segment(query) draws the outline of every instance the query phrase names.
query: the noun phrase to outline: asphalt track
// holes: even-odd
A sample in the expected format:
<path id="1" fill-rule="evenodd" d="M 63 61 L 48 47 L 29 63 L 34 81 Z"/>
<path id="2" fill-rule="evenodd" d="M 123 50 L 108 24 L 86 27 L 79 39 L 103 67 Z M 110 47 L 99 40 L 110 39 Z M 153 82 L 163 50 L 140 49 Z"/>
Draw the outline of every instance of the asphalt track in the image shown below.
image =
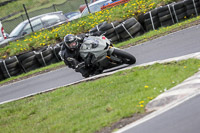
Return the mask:
<path id="1" fill-rule="evenodd" d="M 178 32 L 167 35 L 168 36 L 161 37 L 157 39 L 126 49 L 125 50 L 132 54 L 136 57 L 137 61 L 136 65 L 137 65 L 154 61 L 159 60 L 167 59 L 169 58 L 181 56 L 197 52 L 200 52 L 200 25 L 198 25 Z M 44 74 L 24 80 L 8 85 L 7 85 L 0 87 L 0 104 L 6 102 L 33 94 L 34 94 L 59 87 L 75 82 L 76 82 L 83 79 L 83 77 L 78 73 L 77 73 L 70 69 L 66 68 L 61 68 L 61 69 Z"/>
<path id="2" fill-rule="evenodd" d="M 196 95 L 191 97 L 187 99 L 181 103 L 176 105 L 176 106 L 169 109 L 151 118 L 152 119 L 145 120 L 139 124 L 135 125 L 131 125 L 129 128 L 123 129 L 123 128 L 117 132 L 115 133 L 198 133 L 200 132 L 199 130 L 200 116 L 199 118 L 200 110 L 199 105 L 200 99 L 200 95 L 198 94 Z"/>

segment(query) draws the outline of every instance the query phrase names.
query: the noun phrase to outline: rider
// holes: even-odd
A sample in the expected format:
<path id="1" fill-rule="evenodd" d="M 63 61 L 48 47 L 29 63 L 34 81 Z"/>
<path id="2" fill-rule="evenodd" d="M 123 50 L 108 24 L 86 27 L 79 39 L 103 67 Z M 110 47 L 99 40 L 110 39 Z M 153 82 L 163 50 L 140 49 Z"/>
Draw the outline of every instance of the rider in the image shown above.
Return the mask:
<path id="1" fill-rule="evenodd" d="M 94 69 L 91 64 L 91 60 L 93 55 L 92 54 L 88 54 L 87 58 L 84 60 L 80 57 L 79 50 L 83 42 L 85 37 L 88 37 L 84 34 L 80 34 L 82 35 L 77 36 L 70 34 L 69 34 L 64 37 L 64 42 L 61 49 L 61 55 L 64 60 L 65 64 L 70 68 L 76 69 L 75 70 L 76 72 L 80 72 L 81 73 L 83 77 L 89 77 L 89 75 L 94 73 Z"/>

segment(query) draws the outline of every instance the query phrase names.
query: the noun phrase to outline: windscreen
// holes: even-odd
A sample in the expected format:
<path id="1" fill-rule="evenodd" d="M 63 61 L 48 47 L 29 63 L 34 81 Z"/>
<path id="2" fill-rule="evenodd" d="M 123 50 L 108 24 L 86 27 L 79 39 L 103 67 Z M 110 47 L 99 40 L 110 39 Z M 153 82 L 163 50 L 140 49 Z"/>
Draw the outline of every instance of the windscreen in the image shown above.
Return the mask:
<path id="1" fill-rule="evenodd" d="M 13 29 L 9 36 L 10 37 L 14 37 L 19 36 L 19 34 L 23 28 L 25 24 L 24 23 L 20 23 L 14 30 Z"/>
<path id="2" fill-rule="evenodd" d="M 91 6 L 89 6 L 89 8 L 91 12 L 92 13 L 97 12 L 101 10 L 101 8 L 106 1 L 103 1 L 99 3 Z M 84 11 L 83 11 L 81 16 L 85 16 L 89 14 L 87 7 L 86 9 L 85 7 Z"/>

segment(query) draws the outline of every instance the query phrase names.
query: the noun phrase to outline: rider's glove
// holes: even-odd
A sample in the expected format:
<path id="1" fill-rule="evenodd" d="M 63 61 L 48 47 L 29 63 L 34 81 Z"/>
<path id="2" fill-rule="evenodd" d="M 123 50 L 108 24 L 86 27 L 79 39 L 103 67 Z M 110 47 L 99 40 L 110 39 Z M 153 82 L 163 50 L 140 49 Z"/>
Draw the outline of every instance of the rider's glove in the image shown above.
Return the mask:
<path id="1" fill-rule="evenodd" d="M 76 72 L 80 72 L 82 68 L 83 69 L 85 67 L 85 63 L 83 62 L 80 63 L 75 66 L 75 70 Z"/>
<path id="2" fill-rule="evenodd" d="M 75 69 L 76 65 L 77 67 L 78 61 L 76 59 L 69 57 L 67 59 L 67 63 L 69 67 Z"/>

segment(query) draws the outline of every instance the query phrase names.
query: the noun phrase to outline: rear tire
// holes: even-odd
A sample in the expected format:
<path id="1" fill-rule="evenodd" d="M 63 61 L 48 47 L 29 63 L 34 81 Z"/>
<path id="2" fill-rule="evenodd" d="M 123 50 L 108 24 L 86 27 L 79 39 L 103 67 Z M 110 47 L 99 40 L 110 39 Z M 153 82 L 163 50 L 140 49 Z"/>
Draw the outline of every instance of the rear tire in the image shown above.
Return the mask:
<path id="1" fill-rule="evenodd" d="M 136 58 L 132 55 L 126 52 L 119 49 L 114 49 L 113 54 L 114 55 L 121 59 L 123 62 L 123 64 L 130 64 L 130 65 L 135 63 L 136 62 Z"/>

